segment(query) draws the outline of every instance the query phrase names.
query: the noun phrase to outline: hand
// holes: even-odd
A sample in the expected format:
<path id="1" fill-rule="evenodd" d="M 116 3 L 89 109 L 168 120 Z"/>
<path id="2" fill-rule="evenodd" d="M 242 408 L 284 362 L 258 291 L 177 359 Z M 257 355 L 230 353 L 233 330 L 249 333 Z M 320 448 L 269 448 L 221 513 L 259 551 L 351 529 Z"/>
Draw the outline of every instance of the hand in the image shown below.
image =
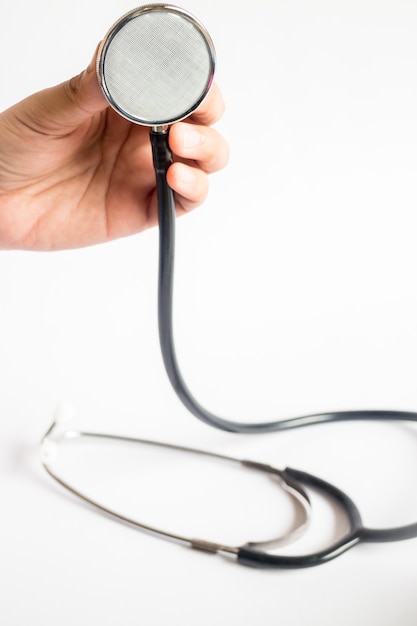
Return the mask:
<path id="1" fill-rule="evenodd" d="M 157 200 L 148 129 L 134 124 L 122 118 L 110 108 L 101 91 L 95 72 L 95 58 L 88 68 L 78 76 L 62 84 L 33 95 L 0 114 L 0 249 L 53 250 L 86 246 L 137 233 L 157 223 Z M 208 190 L 207 175 L 225 166 L 228 158 L 227 144 L 220 134 L 210 126 L 221 117 L 225 107 L 219 90 L 215 84 L 209 95 L 196 112 L 185 122 L 174 124 L 170 131 L 170 146 L 176 160 L 169 169 L 167 175 L 168 182 L 176 194 L 177 214 L 183 214 L 203 203 Z"/>

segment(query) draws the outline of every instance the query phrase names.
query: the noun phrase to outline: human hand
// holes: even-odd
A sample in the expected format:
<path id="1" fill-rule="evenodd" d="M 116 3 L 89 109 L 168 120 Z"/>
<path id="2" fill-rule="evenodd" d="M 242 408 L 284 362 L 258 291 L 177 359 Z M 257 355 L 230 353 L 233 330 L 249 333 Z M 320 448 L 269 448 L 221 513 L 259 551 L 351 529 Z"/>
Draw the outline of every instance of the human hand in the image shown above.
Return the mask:
<path id="1" fill-rule="evenodd" d="M 157 207 L 156 188 L 148 129 L 125 120 L 109 107 L 100 89 L 96 75 L 94 58 L 88 68 L 78 76 L 64 83 L 33 95 L 0 114 L 0 249 L 52 250 L 82 247 L 137 233 L 157 223 Z M 171 127 L 169 140 L 175 161 L 168 170 L 167 179 L 176 196 L 177 215 L 187 212 L 204 202 L 208 190 L 207 175 L 224 167 L 228 158 L 227 144 L 220 134 L 211 127 L 222 115 L 224 106 L 219 89 L 215 84 L 206 100 L 190 118 Z"/>

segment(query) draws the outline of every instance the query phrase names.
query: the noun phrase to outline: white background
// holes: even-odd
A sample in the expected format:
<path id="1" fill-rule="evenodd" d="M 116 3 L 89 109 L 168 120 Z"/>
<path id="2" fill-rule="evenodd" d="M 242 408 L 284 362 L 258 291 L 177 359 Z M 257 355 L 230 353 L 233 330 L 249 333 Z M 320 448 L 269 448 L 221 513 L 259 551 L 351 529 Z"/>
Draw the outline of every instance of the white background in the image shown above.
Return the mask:
<path id="1" fill-rule="evenodd" d="M 222 415 L 242 420 L 262 420 L 330 410 L 362 408 L 417 409 L 416 181 L 417 161 L 417 6 L 414 0 L 275 0 L 255 2 L 189 0 L 186 7 L 207 25 L 218 52 L 218 79 L 228 106 L 220 127 L 232 147 L 229 167 L 213 177 L 207 204 L 179 222 L 175 310 L 177 345 L 185 377 L 201 402 Z M 76 406 L 78 427 L 160 439 L 313 472 L 345 489 L 356 500 L 368 525 L 384 527 L 416 520 L 415 484 L 417 471 L 415 427 L 402 424 L 338 424 L 257 437 L 231 435 L 210 429 L 186 413 L 170 388 L 159 357 L 156 324 L 157 230 L 89 250 L 47 254 L 4 252 L 0 253 L 0 622 L 5 625 L 192 625 L 196 624 L 285 625 L 416 625 L 417 541 L 360 546 L 325 566 L 299 571 L 260 571 L 242 567 L 147 536 L 94 513 L 63 494 L 42 471 L 37 454 L 37 443 L 51 422 L 56 404 L 67 401 Z M 96 45 L 114 21 L 135 6 L 125 0 L 5 1 L 1 11 L 0 107 L 4 109 L 26 95 L 76 74 L 88 64 Z M 276 520 L 262 513 L 259 496 L 272 497 L 266 486 L 228 475 L 228 479 L 190 462 L 183 491 L 159 478 L 157 470 L 141 473 L 149 483 L 157 477 L 157 491 L 137 513 L 143 521 L 160 510 L 160 527 L 195 525 L 204 538 L 212 539 L 219 520 L 230 542 L 255 538 L 256 533 L 274 534 Z M 184 461 L 160 456 L 157 467 L 172 479 Z M 334 531 L 318 510 L 314 528 L 320 542 L 320 530 Z M 107 463 L 118 478 L 121 468 L 110 450 Z M 116 481 L 121 495 L 133 476 L 129 472 Z"/>

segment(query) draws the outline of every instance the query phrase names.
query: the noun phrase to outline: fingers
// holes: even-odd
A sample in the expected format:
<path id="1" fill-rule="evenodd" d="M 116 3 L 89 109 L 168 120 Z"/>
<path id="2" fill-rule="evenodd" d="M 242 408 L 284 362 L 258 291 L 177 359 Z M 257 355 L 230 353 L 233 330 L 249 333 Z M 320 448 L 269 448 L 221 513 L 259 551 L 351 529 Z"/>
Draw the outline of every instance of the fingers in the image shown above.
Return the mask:
<path id="1" fill-rule="evenodd" d="M 167 180 L 169 185 L 174 191 L 176 195 L 176 203 L 180 210 L 187 212 L 202 204 L 206 198 L 208 191 L 208 177 L 204 172 L 198 169 L 176 161 L 169 169 L 167 175 Z"/>
<path id="2" fill-rule="evenodd" d="M 206 173 L 212 173 L 225 167 L 228 161 L 229 155 L 229 149 L 227 143 L 220 133 L 213 128 L 183 122 L 173 125 L 170 131 L 170 146 L 175 156 L 188 161 L 192 161 Z"/>
<path id="3" fill-rule="evenodd" d="M 229 152 L 227 143 L 224 139 L 215 129 L 186 123 L 179 123 L 170 128 L 170 145 L 175 155 L 187 161 L 177 161 L 172 164 L 167 173 L 168 184 L 176 192 L 177 203 L 183 210 L 188 211 L 198 206 L 205 200 L 208 190 L 208 174 L 220 170 L 227 164 Z"/>
<path id="4" fill-rule="evenodd" d="M 214 85 L 209 95 L 201 106 L 187 121 L 175 124 L 170 128 L 169 143 L 176 160 L 169 169 L 167 175 L 168 184 L 176 193 L 177 204 L 181 210 L 188 211 L 200 205 L 206 198 L 208 191 L 208 175 L 225 167 L 228 161 L 229 155 L 228 144 L 218 131 L 209 126 L 219 120 L 224 111 L 224 103 L 219 88 Z"/>

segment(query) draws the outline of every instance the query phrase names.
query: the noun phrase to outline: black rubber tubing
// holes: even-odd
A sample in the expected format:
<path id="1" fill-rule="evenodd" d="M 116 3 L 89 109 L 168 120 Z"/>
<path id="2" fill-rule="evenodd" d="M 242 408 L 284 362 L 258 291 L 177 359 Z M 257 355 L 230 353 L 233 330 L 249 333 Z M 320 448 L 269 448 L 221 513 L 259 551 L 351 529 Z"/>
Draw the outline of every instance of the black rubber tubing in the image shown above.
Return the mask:
<path id="1" fill-rule="evenodd" d="M 166 175 L 167 171 L 172 162 L 172 155 L 168 143 L 169 133 L 151 131 L 151 140 L 156 178 L 158 202 L 159 228 L 158 316 L 160 344 L 163 361 L 170 382 L 180 400 L 193 415 L 208 425 L 228 432 L 254 434 L 280 431 L 314 424 L 353 420 L 364 420 L 385 421 L 390 420 L 417 421 L 417 412 L 381 410 L 345 411 L 309 415 L 275 421 L 260 423 L 246 423 L 231 421 L 218 416 L 205 409 L 192 395 L 183 378 L 176 357 L 173 332 L 173 295 L 176 211 L 174 193 L 167 184 Z M 364 527 L 357 507 L 345 493 L 336 487 L 310 474 L 293 469 L 287 468 L 286 473 L 298 482 L 323 491 L 341 505 L 350 522 L 350 531 L 346 536 L 325 550 L 305 556 L 281 556 L 245 547 L 239 548 L 238 559 L 241 564 L 264 568 L 292 568 L 309 567 L 328 562 L 351 548 L 359 542 L 384 542 L 395 541 L 417 537 L 417 523 L 395 528 L 373 529 Z"/>
<path id="2" fill-rule="evenodd" d="M 158 132 L 152 130 L 150 134 L 157 187 L 159 223 L 159 259 L 158 304 L 159 337 L 162 356 L 167 374 L 172 386 L 180 400 L 193 415 L 208 425 L 228 432 L 254 434 L 282 431 L 287 429 L 328 422 L 356 420 L 370 420 L 385 421 L 390 420 L 417 421 L 417 413 L 391 410 L 356 410 L 313 414 L 275 421 L 256 423 L 235 422 L 213 414 L 204 407 L 193 397 L 182 376 L 176 356 L 173 331 L 173 293 L 175 242 L 175 201 L 173 192 L 167 184 L 166 173 L 172 162 L 172 155 L 168 144 L 169 132 Z"/>

